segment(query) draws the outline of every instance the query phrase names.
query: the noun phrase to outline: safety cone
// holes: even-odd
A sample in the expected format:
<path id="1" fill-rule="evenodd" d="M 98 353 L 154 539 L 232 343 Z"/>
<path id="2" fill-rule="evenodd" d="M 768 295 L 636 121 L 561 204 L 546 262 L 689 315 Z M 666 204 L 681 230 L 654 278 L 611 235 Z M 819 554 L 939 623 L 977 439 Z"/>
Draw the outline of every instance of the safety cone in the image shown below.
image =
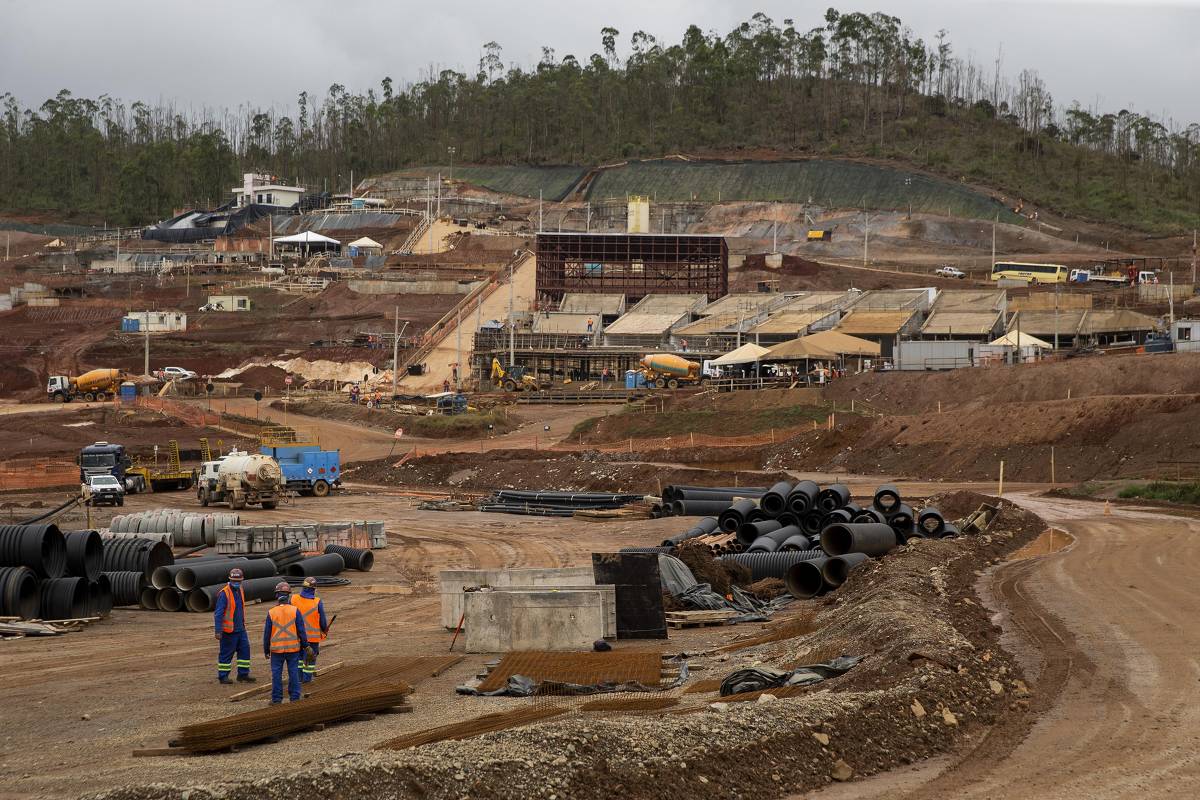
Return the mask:
<path id="1" fill-rule="evenodd" d="M 1111 516 L 1111 510 L 1110 503 L 1107 499 L 1105 502 L 1103 514 L 1106 516 Z"/>

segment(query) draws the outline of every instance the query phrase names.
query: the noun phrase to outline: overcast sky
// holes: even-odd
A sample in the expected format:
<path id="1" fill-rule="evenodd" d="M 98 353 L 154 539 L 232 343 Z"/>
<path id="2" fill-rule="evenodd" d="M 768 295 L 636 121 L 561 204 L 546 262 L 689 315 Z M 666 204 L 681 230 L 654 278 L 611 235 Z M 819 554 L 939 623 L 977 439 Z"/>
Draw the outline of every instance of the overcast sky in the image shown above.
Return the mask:
<path id="1" fill-rule="evenodd" d="M 172 100 L 182 106 L 271 105 L 292 111 L 299 91 L 322 95 L 335 82 L 357 92 L 376 85 L 386 75 L 403 84 L 442 67 L 474 72 L 483 42 L 498 40 L 506 63 L 536 64 L 543 44 L 583 60 L 600 49 L 599 29 L 608 24 L 620 30 L 621 53 L 628 53 L 629 35 L 640 29 L 675 44 L 690 23 L 722 34 L 760 9 L 778 22 L 791 17 L 802 31 L 820 25 L 826 7 L 895 14 L 929 43 L 945 27 L 956 52 L 990 66 L 1001 50 L 1006 74 L 1030 67 L 1041 73 L 1058 104 L 1072 101 L 1113 111 L 1128 108 L 1185 122 L 1200 121 L 1200 0 L 1024 3 L 969 0 L 877 0 L 852 4 L 773 0 L 607 0 L 601 3 L 566 0 L 533 0 L 428 2 L 347 0 L 207 0 L 197 3 L 137 0 L 0 0 L 0 93 L 11 92 L 25 105 L 37 105 L 63 87 L 82 97 L 105 93 L 127 100 Z"/>

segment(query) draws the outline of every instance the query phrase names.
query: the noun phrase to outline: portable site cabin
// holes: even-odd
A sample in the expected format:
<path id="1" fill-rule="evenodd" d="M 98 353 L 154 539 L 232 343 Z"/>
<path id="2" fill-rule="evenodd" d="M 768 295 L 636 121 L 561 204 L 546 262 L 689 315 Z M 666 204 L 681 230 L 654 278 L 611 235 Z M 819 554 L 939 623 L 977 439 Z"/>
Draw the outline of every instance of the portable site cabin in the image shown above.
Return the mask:
<path id="1" fill-rule="evenodd" d="M 187 331 L 187 314 L 180 312 L 141 311 L 131 312 L 123 318 L 121 328 L 122 332 L 137 333 L 157 333 L 178 332 Z"/>
<path id="2" fill-rule="evenodd" d="M 211 306 L 210 310 L 221 311 L 247 311 L 253 309 L 253 304 L 251 300 L 248 296 L 240 295 L 209 295 L 207 302 L 209 306 Z"/>

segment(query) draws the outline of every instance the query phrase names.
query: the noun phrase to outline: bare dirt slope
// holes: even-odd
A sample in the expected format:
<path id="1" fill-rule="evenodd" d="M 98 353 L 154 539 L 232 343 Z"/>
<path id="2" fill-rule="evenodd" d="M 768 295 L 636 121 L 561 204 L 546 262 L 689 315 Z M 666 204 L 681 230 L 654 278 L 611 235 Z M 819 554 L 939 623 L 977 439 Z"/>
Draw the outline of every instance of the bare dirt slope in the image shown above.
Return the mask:
<path id="1" fill-rule="evenodd" d="M 1010 565 L 999 570 L 991 584 L 1004 604 L 1008 642 L 1034 669 L 1030 712 L 1045 711 L 1021 724 L 1001 726 L 953 758 L 807 796 L 827 800 L 882 798 L 1032 798 L 1050 800 L 1085 797 L 1100 800 L 1134 797 L 1192 797 L 1200 794 L 1200 708 L 1193 702 L 1197 681 L 1195 655 L 1200 649 L 1200 598 L 1193 589 L 1192 566 L 1200 556 L 1200 522 L 1119 509 L 1106 518 L 1096 504 L 1027 498 L 1021 501 L 1076 537 L 1076 544 L 1059 555 Z"/>

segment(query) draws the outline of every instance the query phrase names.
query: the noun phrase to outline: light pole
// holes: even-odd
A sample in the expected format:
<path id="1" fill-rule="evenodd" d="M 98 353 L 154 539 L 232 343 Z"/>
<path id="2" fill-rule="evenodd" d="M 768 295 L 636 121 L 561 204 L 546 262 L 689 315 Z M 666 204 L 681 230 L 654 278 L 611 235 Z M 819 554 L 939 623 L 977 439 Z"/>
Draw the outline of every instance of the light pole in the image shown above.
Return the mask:
<path id="1" fill-rule="evenodd" d="M 449 172 L 448 181 L 452 183 L 453 177 L 453 159 L 456 152 L 456 147 L 450 145 L 447 149 L 449 157 Z"/>

